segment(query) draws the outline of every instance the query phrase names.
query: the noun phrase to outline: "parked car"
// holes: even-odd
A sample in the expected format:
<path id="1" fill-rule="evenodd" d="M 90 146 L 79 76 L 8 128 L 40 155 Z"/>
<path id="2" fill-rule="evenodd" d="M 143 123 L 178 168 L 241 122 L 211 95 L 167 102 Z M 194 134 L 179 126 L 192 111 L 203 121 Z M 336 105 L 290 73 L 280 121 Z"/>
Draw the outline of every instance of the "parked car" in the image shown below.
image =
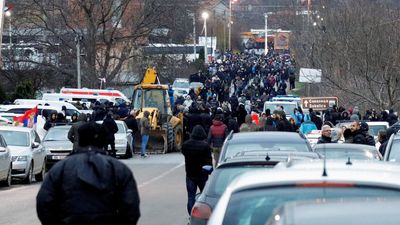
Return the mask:
<path id="1" fill-rule="evenodd" d="M 311 152 L 286 152 L 274 151 L 266 153 L 254 152 L 248 152 L 242 155 L 230 158 L 220 164 L 212 173 L 208 180 L 204 189 L 197 199 L 195 205 L 193 206 L 190 221 L 190 225 L 205 225 L 210 217 L 212 212 L 220 197 L 222 195 L 226 188 L 233 179 L 245 172 L 259 169 L 263 169 L 263 170 L 275 167 L 279 162 L 295 160 L 306 160 L 319 159 L 321 155 Z"/>
<path id="2" fill-rule="evenodd" d="M 359 144 L 353 144 L 345 143 L 341 144 L 337 143 L 332 143 L 328 144 L 318 144 L 314 147 L 314 151 L 322 155 L 328 159 L 346 159 L 350 158 L 352 160 L 382 160 L 382 156 L 376 147 L 367 145 Z"/>
<path id="3" fill-rule="evenodd" d="M 222 162 L 228 158 L 234 157 L 245 153 L 246 152 L 260 152 L 266 155 L 267 152 L 274 151 L 302 152 L 312 152 L 312 148 L 307 140 L 303 135 L 293 132 L 246 132 L 244 133 L 239 133 L 231 134 L 227 137 L 221 150 L 219 162 Z"/>
<path id="4" fill-rule="evenodd" d="M 387 144 L 384 157 L 384 161 L 399 162 L 400 162 L 400 133 L 398 132 L 395 134 L 391 135 Z"/>
<path id="5" fill-rule="evenodd" d="M 11 185 L 12 175 L 12 165 L 11 154 L 6 142 L 2 136 L 1 134 L 0 137 L 0 184 L 4 186 L 9 186 Z"/>
<path id="6" fill-rule="evenodd" d="M 115 121 L 118 127 L 118 132 L 114 135 L 115 137 L 115 144 L 116 154 L 117 156 L 121 156 L 125 158 L 131 158 L 133 155 L 134 150 L 134 146 L 132 146 L 132 135 L 132 130 L 128 129 L 128 128 L 124 121 L 117 121 L 118 120 Z M 102 124 L 102 121 L 97 121 L 97 123 Z"/>
<path id="7" fill-rule="evenodd" d="M 57 126 L 50 128 L 43 140 L 42 144 L 46 149 L 46 169 L 49 170 L 54 164 L 63 159 L 67 157 L 72 152 L 73 148 L 73 144 L 68 138 L 68 133 L 71 127 L 70 125 L 66 125 L 62 126 Z"/>
<path id="8" fill-rule="evenodd" d="M 367 198 L 391 198 L 400 195 L 400 174 L 398 173 L 400 165 L 396 164 L 390 164 L 378 161 L 355 161 L 350 163 L 345 160 L 328 161 L 318 160 L 319 161 L 308 162 L 296 161 L 292 163 L 280 164 L 271 170 L 260 170 L 247 172 L 241 175 L 230 184 L 222 196 L 213 212 L 208 224 L 211 225 L 242 225 L 246 224 L 259 225 L 264 225 L 273 215 L 273 210 L 278 207 L 286 203 L 293 201 L 305 201 L 309 200 L 324 201 L 328 199 Z"/>
<path id="9" fill-rule="evenodd" d="M 318 141 L 321 136 L 321 130 L 312 130 L 311 132 L 305 135 L 310 144 L 312 148 L 314 148 Z"/>
<path id="10" fill-rule="evenodd" d="M 6 126 L 8 127 L 0 127 L 0 133 L 5 140 L 9 148 L 11 153 L 12 163 L 12 178 L 18 179 L 22 179 L 26 183 L 31 183 L 34 176 L 36 181 L 42 181 L 44 177 L 46 170 L 46 162 L 45 164 L 46 153 L 45 149 L 42 145 L 39 137 L 35 130 L 30 128 L 20 127 Z"/>
<path id="11" fill-rule="evenodd" d="M 378 197 L 374 198 L 369 197 L 367 198 L 332 199 L 324 201 L 303 201 L 287 203 L 278 209 L 274 211 L 273 215 L 265 225 L 300 225 L 304 224 L 311 225 L 321 225 L 319 224 L 330 225 L 356 224 L 371 225 L 381 224 L 390 225 L 395 225 L 399 224 L 400 216 L 397 209 L 400 207 L 400 198 L 382 198 Z"/>
<path id="12" fill-rule="evenodd" d="M 176 97 L 183 96 L 184 97 L 189 93 L 190 89 L 189 79 L 183 78 L 176 78 L 173 83 L 172 88 L 174 91 L 174 97 Z"/>

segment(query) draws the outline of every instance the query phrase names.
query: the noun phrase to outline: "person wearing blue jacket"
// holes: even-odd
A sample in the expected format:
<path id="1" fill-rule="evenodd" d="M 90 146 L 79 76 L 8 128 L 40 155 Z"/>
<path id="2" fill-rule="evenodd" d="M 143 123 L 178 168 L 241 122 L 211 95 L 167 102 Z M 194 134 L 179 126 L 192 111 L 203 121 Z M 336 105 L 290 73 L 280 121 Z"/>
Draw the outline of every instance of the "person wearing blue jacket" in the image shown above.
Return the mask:
<path id="1" fill-rule="evenodd" d="M 315 123 L 312 122 L 309 115 L 307 114 L 305 114 L 304 117 L 304 121 L 301 125 L 299 129 L 299 132 L 305 135 L 309 133 L 313 130 L 317 130 L 317 128 L 315 124 Z"/>

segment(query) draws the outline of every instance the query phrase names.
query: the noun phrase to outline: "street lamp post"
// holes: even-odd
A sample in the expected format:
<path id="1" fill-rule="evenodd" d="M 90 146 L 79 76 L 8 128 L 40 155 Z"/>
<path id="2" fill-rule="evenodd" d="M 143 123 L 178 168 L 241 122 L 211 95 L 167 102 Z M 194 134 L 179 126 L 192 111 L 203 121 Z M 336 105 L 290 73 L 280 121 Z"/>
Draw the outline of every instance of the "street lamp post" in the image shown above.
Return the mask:
<path id="1" fill-rule="evenodd" d="M 204 62 L 206 65 L 208 60 L 207 45 L 207 20 L 209 17 L 209 16 L 208 12 L 203 12 L 202 15 L 202 17 L 204 21 L 204 30 L 205 36 L 204 53 Z"/>
<path id="2" fill-rule="evenodd" d="M 77 88 L 81 89 L 81 76 L 80 59 L 80 43 L 82 39 L 82 35 L 81 37 L 78 33 L 75 38 L 76 45 L 76 49 L 77 65 Z"/>
<path id="3" fill-rule="evenodd" d="M 268 46 L 268 13 L 266 13 L 264 14 L 265 18 L 265 55 L 268 55 L 268 49 L 269 51 Z"/>
<path id="4" fill-rule="evenodd" d="M 237 0 L 229 0 L 229 13 L 228 34 L 228 47 L 230 51 L 231 49 L 231 44 L 232 28 L 232 7 L 233 3 L 237 2 Z"/>

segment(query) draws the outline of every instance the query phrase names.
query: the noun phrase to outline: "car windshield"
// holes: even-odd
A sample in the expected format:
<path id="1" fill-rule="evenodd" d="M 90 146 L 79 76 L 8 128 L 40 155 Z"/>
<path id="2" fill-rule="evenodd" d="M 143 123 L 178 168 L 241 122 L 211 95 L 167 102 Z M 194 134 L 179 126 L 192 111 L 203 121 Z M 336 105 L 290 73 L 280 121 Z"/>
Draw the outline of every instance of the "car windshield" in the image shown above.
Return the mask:
<path id="1" fill-rule="evenodd" d="M 369 125 L 369 134 L 373 136 L 378 136 L 378 132 L 381 130 L 385 130 L 388 128 L 384 125 Z"/>
<path id="2" fill-rule="evenodd" d="M 30 146 L 29 139 L 29 134 L 28 132 L 20 131 L 15 131 L 1 130 L 0 133 L 6 141 L 7 145 L 12 146 L 17 146 L 26 147 Z"/>
<path id="3" fill-rule="evenodd" d="M 362 150 L 348 149 L 329 148 L 323 149 L 325 148 L 316 148 L 315 151 L 320 154 L 324 156 L 328 159 L 348 159 L 350 156 L 350 159 L 361 160 L 380 160 L 380 157 L 377 151 Z"/>
<path id="4" fill-rule="evenodd" d="M 392 146 L 391 146 L 389 154 L 388 160 L 394 162 L 400 162 L 400 140 L 393 140 Z"/>
<path id="5" fill-rule="evenodd" d="M 400 192 L 399 190 L 385 189 L 359 186 L 355 187 L 335 188 L 321 188 L 317 187 L 313 188 L 301 187 L 293 187 L 266 188 L 262 189 L 255 189 L 237 192 L 232 194 L 228 204 L 228 207 L 224 216 L 223 225 L 264 225 L 271 215 L 276 207 L 280 207 L 285 203 L 292 201 L 307 200 L 315 199 L 322 202 L 325 199 L 354 197 L 356 198 L 377 197 L 394 197 L 399 196 Z"/>
<path id="6" fill-rule="evenodd" d="M 229 143 L 226 149 L 223 153 L 222 159 L 230 158 L 235 156 L 242 155 L 247 152 L 259 152 L 280 151 L 303 152 L 310 152 L 311 150 L 308 145 L 304 142 L 305 143 L 295 142 L 288 142 L 284 143 L 280 142 L 276 142 L 268 141 L 270 142 L 265 142 L 253 143 L 255 142 L 248 143 L 244 142 L 240 143 Z"/>
<path id="7" fill-rule="evenodd" d="M 230 182 L 235 178 L 246 171 L 264 168 L 267 167 L 272 168 L 274 167 L 270 165 L 260 166 L 262 165 L 257 166 L 253 165 L 251 166 L 235 167 L 223 168 L 215 170 L 209 182 L 209 186 L 210 185 L 208 194 L 212 196 L 221 196 Z"/>
<path id="8" fill-rule="evenodd" d="M 276 110 L 277 110 L 278 107 L 283 106 L 284 111 L 286 115 L 290 115 L 293 114 L 295 108 L 297 108 L 296 104 L 284 103 L 266 103 L 264 107 L 264 112 L 267 108 L 268 109 L 272 112 L 271 113 Z"/>
<path id="9" fill-rule="evenodd" d="M 125 128 L 124 124 L 120 123 L 117 123 L 118 130 L 117 134 L 118 133 L 122 134 L 126 132 L 125 129 Z"/>
<path id="10" fill-rule="evenodd" d="M 44 139 L 44 141 L 68 141 L 68 137 L 69 128 L 53 128 L 49 130 Z"/>
<path id="11" fill-rule="evenodd" d="M 173 85 L 174 88 L 185 88 L 189 89 L 190 86 L 189 83 L 185 82 L 174 82 Z"/>

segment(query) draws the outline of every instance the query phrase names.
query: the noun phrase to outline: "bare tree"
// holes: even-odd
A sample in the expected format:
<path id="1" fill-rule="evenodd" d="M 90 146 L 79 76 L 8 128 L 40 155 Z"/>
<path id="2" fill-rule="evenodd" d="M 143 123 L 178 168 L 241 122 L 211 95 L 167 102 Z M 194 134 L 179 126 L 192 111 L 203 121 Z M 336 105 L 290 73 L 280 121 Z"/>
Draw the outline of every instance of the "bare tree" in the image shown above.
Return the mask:
<path id="1" fill-rule="evenodd" d="M 389 1 L 381 0 L 364 1 L 360 0 L 339 0 L 325 2 L 321 7 L 316 9 L 317 14 L 313 15 L 315 23 L 309 24 L 308 29 L 296 36 L 295 50 L 301 65 L 319 68 L 323 70 L 323 87 L 326 95 L 336 95 L 350 104 L 368 107 L 376 107 L 380 109 L 386 109 L 399 106 L 400 84 L 400 42 L 398 38 L 400 34 L 400 10 L 392 5 Z"/>

